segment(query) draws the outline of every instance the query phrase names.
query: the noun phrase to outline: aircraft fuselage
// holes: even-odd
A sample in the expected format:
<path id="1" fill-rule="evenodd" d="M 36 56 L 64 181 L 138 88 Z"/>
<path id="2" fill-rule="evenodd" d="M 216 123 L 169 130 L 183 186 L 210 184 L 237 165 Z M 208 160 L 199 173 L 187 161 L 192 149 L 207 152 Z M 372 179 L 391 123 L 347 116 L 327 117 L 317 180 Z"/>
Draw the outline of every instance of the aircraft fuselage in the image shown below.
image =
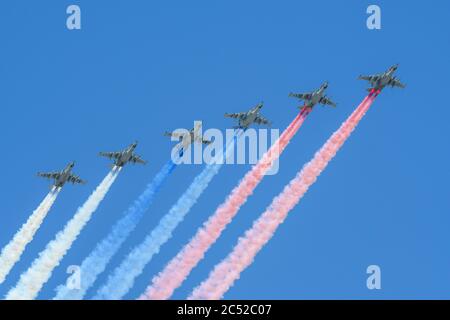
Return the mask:
<path id="1" fill-rule="evenodd" d="M 238 126 L 241 128 L 246 129 L 252 124 L 255 122 L 256 122 L 256 120 L 262 107 L 262 104 L 260 104 L 247 112 L 243 118 L 238 120 Z"/>
<path id="2" fill-rule="evenodd" d="M 253 123 L 254 123 L 258 115 L 258 111 L 256 110 L 252 110 L 248 112 L 247 113 L 243 119 L 239 119 L 239 127 L 243 128 L 247 128 Z"/>
<path id="3" fill-rule="evenodd" d="M 379 77 L 375 80 L 370 82 L 374 90 L 381 90 L 385 87 L 391 85 L 393 85 L 396 79 L 395 80 L 394 74 L 397 69 L 397 65 L 390 68 Z"/>
<path id="4" fill-rule="evenodd" d="M 116 161 L 115 165 L 119 167 L 121 167 L 123 166 L 131 160 L 135 146 L 131 146 L 126 150 L 124 151 Z"/>
<path id="5" fill-rule="evenodd" d="M 314 92 L 312 95 L 311 99 L 305 101 L 305 105 L 303 106 L 307 107 L 312 108 L 319 103 L 320 103 L 324 95 L 325 89 L 326 88 L 322 87 L 321 88 Z"/>
<path id="6" fill-rule="evenodd" d="M 73 167 L 73 164 L 69 164 L 65 169 L 60 172 L 60 176 L 55 180 L 54 186 L 57 187 L 63 187 L 69 178 L 71 174 L 71 171 Z"/>

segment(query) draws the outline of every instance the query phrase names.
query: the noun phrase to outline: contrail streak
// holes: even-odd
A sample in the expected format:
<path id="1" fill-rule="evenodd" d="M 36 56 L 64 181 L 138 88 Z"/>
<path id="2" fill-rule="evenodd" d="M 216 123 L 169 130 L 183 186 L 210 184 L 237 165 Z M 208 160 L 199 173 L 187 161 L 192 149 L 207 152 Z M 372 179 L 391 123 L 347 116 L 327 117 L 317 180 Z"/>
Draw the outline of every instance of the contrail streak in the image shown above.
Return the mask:
<path id="1" fill-rule="evenodd" d="M 26 247 L 33 239 L 35 234 L 40 227 L 55 201 L 61 189 L 54 187 L 52 189 L 28 219 L 26 222 L 14 236 L 12 240 L 3 248 L 0 257 L 0 284 L 3 283 L 6 277 L 14 266 L 20 259 Z"/>
<path id="2" fill-rule="evenodd" d="M 131 206 L 125 212 L 123 216 L 112 228 L 109 234 L 101 241 L 97 244 L 95 248 L 83 261 L 80 268 L 81 287 L 78 289 L 72 289 L 63 284 L 56 288 L 57 292 L 53 300 L 79 300 L 83 298 L 90 287 L 95 283 L 96 279 L 106 268 L 110 261 L 118 251 L 125 241 L 134 230 L 147 210 L 153 202 L 154 196 L 167 178 L 176 167 L 174 162 L 170 161 L 164 165 L 151 182 L 147 186 L 145 190 Z"/>
<path id="3" fill-rule="evenodd" d="M 114 167 L 103 180 L 83 205 L 77 211 L 73 218 L 66 224 L 65 228 L 56 235 L 55 239 L 50 242 L 34 261 L 29 269 L 22 274 L 16 286 L 9 291 L 5 298 L 8 300 L 31 300 L 36 298 L 40 290 L 50 277 L 54 268 L 58 266 L 60 262 L 67 252 L 95 211 L 105 196 L 115 180 L 121 168 Z"/>
<path id="4" fill-rule="evenodd" d="M 198 287 L 194 290 L 188 299 L 220 299 L 229 289 L 240 276 L 241 272 L 252 263 L 256 255 L 272 237 L 278 227 L 285 219 L 290 211 L 296 206 L 303 196 L 332 159 L 350 135 L 369 108 L 373 102 L 376 96 L 371 95 L 365 99 L 353 113 L 329 139 L 309 163 L 307 163 L 297 175 L 284 189 L 282 193 L 275 197 L 271 204 L 261 216 L 253 224 L 252 228 L 246 231 L 244 237 L 240 238 L 237 244 L 227 258 L 217 265 L 206 280 Z"/>
<path id="5" fill-rule="evenodd" d="M 109 277 L 106 282 L 97 292 L 94 298 L 96 300 L 116 300 L 120 299 L 133 287 L 135 279 L 142 273 L 146 265 L 150 262 L 154 255 L 158 253 L 163 245 L 171 238 L 174 231 L 197 201 L 203 192 L 220 169 L 225 161 L 210 164 L 196 177 L 189 187 L 176 203 L 160 221 L 158 225 L 151 232 L 139 246 L 135 247 Z M 234 140 L 225 149 L 226 156 L 235 145 Z M 240 131 L 235 136 L 237 139 L 243 133 Z M 219 153 L 218 159 L 223 158 L 223 153 Z"/>
<path id="6" fill-rule="evenodd" d="M 162 272 L 153 279 L 152 284 L 139 299 L 167 299 L 173 294 L 174 290 L 180 286 L 187 277 L 192 269 L 196 266 L 203 257 L 206 252 L 215 242 L 220 236 L 222 232 L 231 221 L 262 179 L 274 162 L 281 154 L 300 127 L 306 118 L 310 110 L 306 110 L 306 112 L 302 111 L 293 121 L 269 150 L 263 156 L 258 162 L 244 177 L 231 193 L 223 204 L 218 207 L 213 215 L 208 219 L 191 240 L 169 263 Z"/>

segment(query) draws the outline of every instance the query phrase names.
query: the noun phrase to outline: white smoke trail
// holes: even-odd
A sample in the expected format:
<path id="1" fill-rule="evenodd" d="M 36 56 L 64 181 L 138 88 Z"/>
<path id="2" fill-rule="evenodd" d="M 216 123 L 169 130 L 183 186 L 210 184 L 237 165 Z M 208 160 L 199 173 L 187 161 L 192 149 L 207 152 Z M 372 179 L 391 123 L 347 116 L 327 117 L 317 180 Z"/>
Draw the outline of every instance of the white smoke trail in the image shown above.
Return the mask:
<path id="1" fill-rule="evenodd" d="M 73 218 L 66 224 L 65 228 L 56 235 L 55 239 L 50 242 L 34 261 L 29 269 L 21 275 L 19 282 L 7 294 L 5 298 L 8 300 L 31 300 L 36 298 L 43 285 L 47 282 L 51 275 L 53 270 L 59 265 L 62 259 L 68 251 L 103 199 L 112 185 L 121 169 L 114 167 L 98 186 L 83 205 L 77 211 Z"/>
<path id="2" fill-rule="evenodd" d="M 6 277 L 14 266 L 20 259 L 26 247 L 33 239 L 35 234 L 40 227 L 55 201 L 61 189 L 54 187 L 52 189 L 20 229 L 14 236 L 12 240 L 3 248 L 0 257 L 0 284 L 3 283 Z"/>

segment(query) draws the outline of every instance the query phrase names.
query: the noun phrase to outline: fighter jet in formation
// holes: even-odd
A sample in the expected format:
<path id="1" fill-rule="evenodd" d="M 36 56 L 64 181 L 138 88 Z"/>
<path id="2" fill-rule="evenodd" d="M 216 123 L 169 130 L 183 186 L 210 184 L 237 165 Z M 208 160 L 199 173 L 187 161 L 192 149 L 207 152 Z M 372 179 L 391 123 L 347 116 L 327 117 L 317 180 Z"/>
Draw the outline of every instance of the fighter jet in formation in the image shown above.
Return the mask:
<path id="1" fill-rule="evenodd" d="M 324 82 L 320 87 L 320 88 L 313 92 L 305 93 L 290 93 L 289 95 L 290 97 L 294 97 L 304 101 L 304 102 L 303 106 L 299 107 L 302 111 L 306 109 L 311 109 L 317 104 L 328 105 L 334 107 L 336 107 L 336 103 L 333 102 L 333 101 L 326 97 L 325 92 L 325 91 L 328 87 L 328 82 Z"/>
<path id="2" fill-rule="evenodd" d="M 262 102 L 258 104 L 258 105 L 246 112 L 240 113 L 225 113 L 225 117 L 233 118 L 238 119 L 238 126 L 233 127 L 236 129 L 241 129 L 245 130 L 249 128 L 250 125 L 254 123 L 259 124 L 270 125 L 270 122 L 259 114 L 263 106 Z"/>
<path id="3" fill-rule="evenodd" d="M 137 146 L 137 142 L 134 142 L 125 149 L 126 150 L 115 152 L 100 152 L 99 155 L 114 160 L 114 165 L 118 167 L 122 167 L 129 162 L 134 164 L 138 163 L 139 164 L 144 164 L 148 163 L 139 156 L 135 154 L 134 155 L 134 151 Z"/>
<path id="4" fill-rule="evenodd" d="M 201 125 L 195 125 L 195 127 L 188 132 L 190 133 L 172 132 L 166 132 L 165 131 L 164 136 L 172 137 L 178 139 L 182 142 L 181 146 L 180 147 L 180 156 L 192 143 L 197 142 L 204 144 L 209 144 L 213 142 L 211 141 L 203 138 L 203 137 L 199 132 L 201 128 Z"/>
<path id="5" fill-rule="evenodd" d="M 360 80 L 365 80 L 370 81 L 371 87 L 366 90 L 370 91 L 381 91 L 384 87 L 389 86 L 394 87 L 405 88 L 406 86 L 402 83 L 393 75 L 398 68 L 398 63 L 388 69 L 386 72 L 380 74 L 365 76 L 360 75 L 358 78 Z"/>
<path id="6" fill-rule="evenodd" d="M 45 173 L 39 172 L 37 175 L 44 178 L 50 179 L 54 179 L 53 187 L 59 188 L 63 187 L 66 182 L 69 182 L 73 184 L 85 184 L 86 182 L 78 177 L 78 176 L 72 174 L 71 171 L 73 168 L 75 164 L 74 162 L 70 162 L 62 171 L 58 172 L 53 172 Z"/>

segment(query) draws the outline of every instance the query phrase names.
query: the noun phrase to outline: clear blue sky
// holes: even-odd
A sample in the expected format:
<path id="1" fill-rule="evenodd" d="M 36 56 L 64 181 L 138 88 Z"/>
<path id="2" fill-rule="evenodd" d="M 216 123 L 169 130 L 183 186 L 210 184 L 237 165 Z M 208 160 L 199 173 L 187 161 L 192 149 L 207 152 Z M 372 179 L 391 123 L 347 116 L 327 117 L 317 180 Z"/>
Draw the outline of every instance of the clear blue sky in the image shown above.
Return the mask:
<path id="1" fill-rule="evenodd" d="M 41 299 L 53 298 L 54 288 L 66 279 L 66 266 L 80 263 L 166 161 L 173 144 L 161 135 L 166 130 L 192 126 L 194 120 L 204 120 L 204 126 L 225 129 L 232 124 L 222 113 L 243 111 L 264 99 L 264 115 L 274 121 L 274 127 L 284 128 L 296 114 L 296 102 L 286 96 L 291 91 L 310 91 L 326 80 L 330 81 L 329 94 L 340 105 L 335 109 L 316 108 L 281 158 L 279 174 L 266 178 L 217 243 L 176 294 L 174 298 L 184 298 L 230 250 L 237 239 L 340 124 L 365 95 L 366 83 L 355 80 L 359 73 L 378 73 L 395 63 L 401 64 L 397 75 L 409 86 L 404 90 L 385 90 L 350 139 L 272 239 L 225 298 L 450 298 L 450 218 L 449 187 L 450 169 L 448 87 L 450 44 L 448 30 L 449 2 L 371 1 L 264 1 L 57 1 L 21 1 L 3 1 L 0 12 L 0 130 L 2 154 L 0 158 L 0 248 L 7 243 L 48 191 L 49 183 L 36 177 L 36 171 L 60 169 L 72 160 L 76 160 L 75 172 L 90 182 L 84 186 L 66 186 L 39 232 L 0 290 L 2 297 L 44 247 L 72 216 L 108 171 L 108 161 L 97 157 L 98 150 L 118 150 L 139 139 L 138 153 L 150 161 L 146 167 L 126 167 L 103 203 L 41 293 Z M 135 298 L 223 200 L 249 167 L 242 165 L 224 167 L 170 241 L 146 269 L 127 298 Z M 110 266 L 116 266 L 128 251 L 142 240 L 201 170 L 201 166 L 182 166 L 175 171 L 143 221 Z M 374 2 L 382 8 L 382 30 L 370 32 L 366 27 L 366 7 Z M 77 3 L 82 9 L 82 31 L 66 30 L 66 6 Z M 373 263 L 382 268 L 382 291 L 369 291 L 366 287 L 366 267 Z"/>

